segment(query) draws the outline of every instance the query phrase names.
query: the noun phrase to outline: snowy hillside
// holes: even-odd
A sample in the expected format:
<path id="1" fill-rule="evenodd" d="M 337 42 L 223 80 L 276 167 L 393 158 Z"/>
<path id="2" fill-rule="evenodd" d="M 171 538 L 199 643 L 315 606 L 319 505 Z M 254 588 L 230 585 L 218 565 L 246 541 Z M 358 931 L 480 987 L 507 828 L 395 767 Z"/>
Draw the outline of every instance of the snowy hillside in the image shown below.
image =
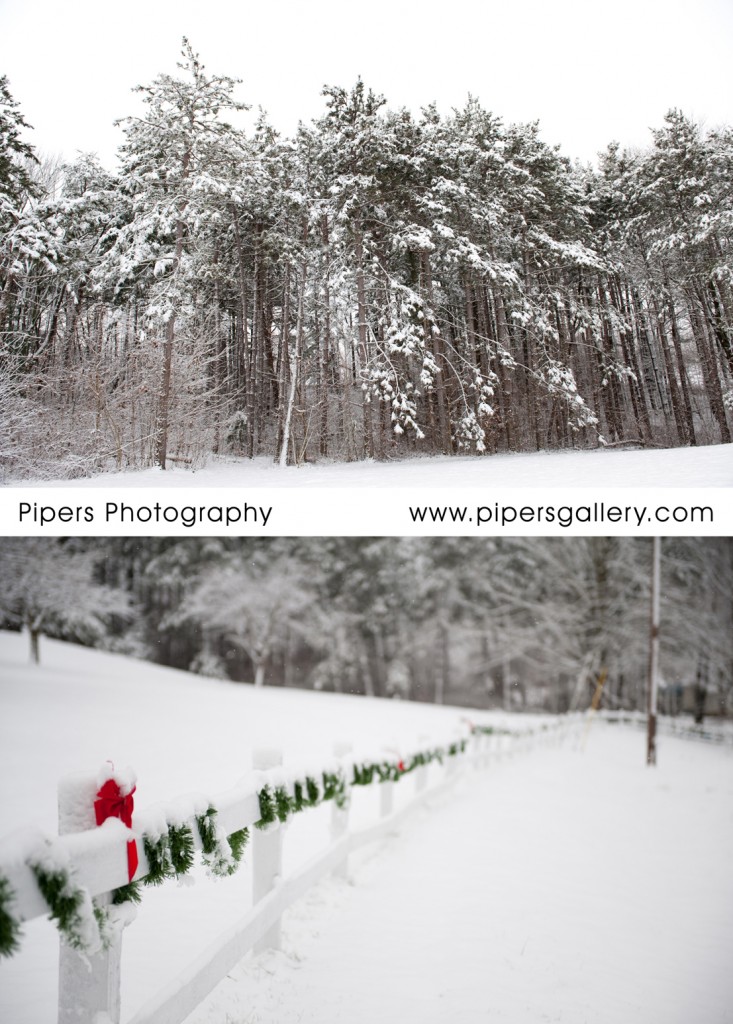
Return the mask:
<path id="1" fill-rule="evenodd" d="M 553 1018 L 571 1024 L 643 1024 L 662 1019 L 668 1024 L 724 1024 L 733 996 L 727 961 L 733 942 L 733 880 L 728 869 L 733 857 L 733 758 L 728 750 L 661 736 L 658 769 L 645 768 L 642 732 L 596 722 L 583 745 L 581 736 L 492 763 L 418 810 L 393 836 L 351 858 L 350 883 L 331 878 L 320 883 L 284 917 L 284 951 L 246 959 L 190 1018 L 190 1024 L 290 1024 L 441 1023 L 448 1019 L 473 1024 L 490 1018 L 530 1024 Z M 4 835 L 27 823 L 54 831 L 56 780 L 67 771 L 95 769 L 106 759 L 134 766 L 138 776 L 137 808 L 193 790 L 216 794 L 247 774 L 254 746 L 280 746 L 290 764 L 329 756 L 336 740 L 364 749 L 398 751 L 415 742 L 443 741 L 466 729 L 459 709 L 221 682 L 44 639 L 40 668 L 27 665 L 26 637 L 0 632 L 0 802 Z M 123 1021 L 176 974 L 250 906 L 251 867 L 246 853 L 243 869 L 231 879 L 212 881 L 196 871 L 192 887 L 168 884 L 148 891 L 123 943 Z M 58 935 L 47 920 L 27 923 L 21 954 L 0 964 L 0 1019 L 18 1024 L 40 1024 L 55 1017 Z M 285 839 L 285 876 L 327 843 L 328 819 L 324 805 L 289 822 Z M 365 820 L 376 811 L 378 795 L 366 788 L 355 802 L 352 815 Z M 525 725 L 533 719 L 485 715 L 488 721 Z M 398 803 L 410 784 L 396 786 Z"/>
<path id="2" fill-rule="evenodd" d="M 28 637 L 0 631 L 0 703 L 0 799 L 4 822 L 35 824 L 49 831 L 56 827 L 56 783 L 66 773 L 96 769 L 108 758 L 120 767 L 131 763 L 138 775 L 137 807 L 193 790 L 216 793 L 230 787 L 250 771 L 252 750 L 257 747 L 279 747 L 293 764 L 329 758 L 337 741 L 373 751 L 383 746 L 414 746 L 420 735 L 438 743 L 465 731 L 465 711 L 461 709 L 278 688 L 261 688 L 216 680 L 44 638 L 40 667 L 28 664 Z M 21 761 L 33 766 L 27 773 L 8 770 Z"/>
<path id="3" fill-rule="evenodd" d="M 280 747 L 287 767 L 331 759 L 335 742 L 351 743 L 356 751 L 401 750 L 417 743 L 444 742 L 465 733 L 464 710 L 340 695 L 247 686 L 213 680 L 64 643 L 43 640 L 41 667 L 28 665 L 28 637 L 0 631 L 0 840 L 22 826 L 36 826 L 48 834 L 56 833 L 56 782 L 67 773 L 97 769 L 108 758 L 120 768 L 130 764 L 137 773 L 136 809 L 194 791 L 216 797 L 249 774 L 255 747 Z M 123 965 L 125 1006 L 135 1005 L 159 986 L 164 968 L 175 971 L 240 915 L 250 899 L 249 863 L 243 869 L 225 884 L 212 882 L 202 875 L 193 888 L 182 891 L 174 884 L 147 892 L 136 926 L 136 943 L 126 943 Z M 54 1018 L 58 932 L 47 920 L 35 920 L 24 926 L 25 938 L 20 955 L 0 963 L 0 1020 L 34 1024 Z M 293 824 L 292 834 L 298 838 L 286 860 L 286 869 L 301 863 L 328 840 L 328 808 L 320 808 Z M 181 914 L 189 925 L 180 929 Z"/>
<path id="4" fill-rule="evenodd" d="M 23 486 L 146 487 L 174 486 L 181 487 L 480 487 L 729 487 L 733 486 L 733 444 L 683 448 L 642 450 L 599 449 L 592 451 L 564 451 L 498 455 L 482 458 L 474 457 L 440 456 L 381 462 L 323 463 L 281 467 L 264 458 L 245 460 L 231 458 L 214 460 L 197 471 L 171 465 L 164 474 L 158 469 L 103 474 L 74 480 L 23 482 Z"/>

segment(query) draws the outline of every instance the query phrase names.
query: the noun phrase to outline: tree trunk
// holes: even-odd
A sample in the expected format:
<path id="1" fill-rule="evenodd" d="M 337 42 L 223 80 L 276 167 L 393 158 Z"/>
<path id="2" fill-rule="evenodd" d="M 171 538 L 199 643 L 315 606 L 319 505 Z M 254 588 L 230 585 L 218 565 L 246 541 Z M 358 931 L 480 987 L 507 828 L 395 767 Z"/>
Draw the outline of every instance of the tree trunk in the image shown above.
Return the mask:
<path id="1" fill-rule="evenodd" d="M 689 381 L 682 351 L 681 340 L 678 327 L 674 303 L 670 295 L 668 305 L 670 314 L 671 330 L 684 408 L 687 432 L 692 446 L 697 444 L 691 399 Z"/>
<path id="2" fill-rule="evenodd" d="M 40 663 L 40 638 L 41 634 L 39 629 L 33 626 L 29 626 L 30 656 L 31 663 L 36 665 Z"/>
<path id="3" fill-rule="evenodd" d="M 359 227 L 356 232 L 355 245 L 357 292 L 358 314 L 358 344 L 360 368 L 363 373 L 366 369 L 369 361 L 368 345 L 367 324 L 366 290 L 363 262 L 363 242 L 361 230 Z M 363 452 L 365 457 L 369 458 L 373 457 L 372 422 L 372 410 L 371 397 L 367 391 L 362 391 L 363 431 Z"/>
<path id="4" fill-rule="evenodd" d="M 450 418 L 450 406 L 447 389 L 449 366 L 445 355 L 444 340 L 439 331 L 433 332 L 433 321 L 431 316 L 424 321 L 425 345 L 433 351 L 438 369 L 438 378 L 435 383 L 435 389 L 439 432 L 438 447 L 444 454 L 452 454 L 452 432 Z M 432 314 L 435 308 L 434 292 L 429 253 L 423 249 L 420 254 L 420 259 L 424 291 Z"/>
<path id="5" fill-rule="evenodd" d="M 156 452 L 155 463 L 165 471 L 167 458 L 173 349 L 174 347 L 177 300 L 174 293 L 173 300 L 173 307 L 167 322 L 164 347 L 162 376 L 155 430 L 156 442 Z M 177 286 L 181 259 L 183 253 L 184 225 L 182 217 L 188 203 L 183 197 L 179 203 L 179 215 L 176 222 L 176 244 L 172 272 L 172 283 L 174 290 Z M 185 150 L 182 163 L 182 181 L 188 179 L 191 156 L 191 150 Z"/>
<path id="6" fill-rule="evenodd" d="M 279 464 L 283 467 L 287 465 L 287 455 L 291 431 L 292 415 L 295 402 L 296 391 L 300 375 L 300 366 L 302 357 L 304 308 L 307 268 L 305 257 L 302 262 L 299 286 L 296 332 L 296 342 L 294 355 L 290 363 L 290 387 L 283 431 L 282 445 L 279 458 Z"/>

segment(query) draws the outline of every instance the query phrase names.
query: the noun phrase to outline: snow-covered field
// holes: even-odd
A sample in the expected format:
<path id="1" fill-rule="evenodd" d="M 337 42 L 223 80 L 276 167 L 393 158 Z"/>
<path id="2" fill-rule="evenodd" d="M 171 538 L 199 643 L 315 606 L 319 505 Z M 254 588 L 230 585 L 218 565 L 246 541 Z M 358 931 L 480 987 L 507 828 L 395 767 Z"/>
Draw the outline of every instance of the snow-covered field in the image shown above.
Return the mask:
<path id="1" fill-rule="evenodd" d="M 77 480 L 22 482 L 22 486 L 143 487 L 177 486 L 182 487 L 437 487 L 584 487 L 733 487 L 733 444 L 690 448 L 639 450 L 602 449 L 591 451 L 567 451 L 496 455 L 491 457 L 423 457 L 390 462 L 323 463 L 281 468 L 268 459 L 215 459 L 203 468 L 194 471 L 174 465 L 163 473 L 158 469 L 103 474 Z"/>
<path id="2" fill-rule="evenodd" d="M 286 915 L 283 950 L 243 962 L 190 1019 L 190 1024 L 216 1024 L 221 1021 L 266 1024 L 371 1024 L 375 1021 L 474 1024 L 490 1021 L 524 1024 L 559 1021 L 569 1024 L 689 1024 L 694 1021 L 716 1024 L 732 1020 L 733 880 L 733 758 L 678 740 L 663 740 L 658 769 L 649 771 L 642 763 L 643 737 L 603 724 L 594 727 L 585 753 L 570 745 L 518 757 L 465 781 L 457 796 L 442 800 L 352 870 L 353 885 L 325 881 Z"/>
<path id="3" fill-rule="evenodd" d="M 729 749 L 661 737 L 657 769 L 644 766 L 644 738 L 638 731 L 596 722 L 584 752 L 575 741 L 507 759 L 472 774 L 407 819 L 398 834 L 352 858 L 349 882 L 321 882 L 285 917 L 284 950 L 244 961 L 191 1017 L 191 1024 L 251 1024 L 413 1022 L 548 1021 L 637 1024 L 730 1021 L 733 993 L 729 962 L 733 939 L 733 756 Z M 374 751 L 448 739 L 462 726 L 462 710 L 346 696 L 264 689 L 213 681 L 69 645 L 43 640 L 41 667 L 28 666 L 25 637 L 0 633 L 0 804 L 4 834 L 25 823 L 54 830 L 56 781 L 65 772 L 97 768 L 107 757 L 137 769 L 137 808 L 194 789 L 216 795 L 247 773 L 254 746 L 281 746 L 289 763 L 329 756 L 335 741 Z M 249 907 L 250 877 L 247 865 L 231 880 L 212 882 L 199 874 L 193 887 L 166 886 L 146 892 L 137 919 L 125 933 L 123 960 L 123 1020 Z M 0 1021 L 39 1024 L 54 1019 L 56 932 L 42 919 L 28 924 L 22 954 L 0 965 Z M 285 837 L 286 873 L 327 842 L 327 807 L 292 821 Z M 361 821 L 377 812 L 373 787 L 359 794 L 352 814 Z M 409 779 L 397 786 L 398 800 L 406 796 Z"/>

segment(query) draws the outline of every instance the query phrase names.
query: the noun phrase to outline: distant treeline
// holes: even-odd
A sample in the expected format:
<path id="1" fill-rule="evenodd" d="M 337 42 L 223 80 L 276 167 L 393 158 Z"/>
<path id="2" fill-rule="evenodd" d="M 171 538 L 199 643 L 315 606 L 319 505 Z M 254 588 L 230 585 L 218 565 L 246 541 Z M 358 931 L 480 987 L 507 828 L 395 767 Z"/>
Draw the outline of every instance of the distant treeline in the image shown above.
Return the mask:
<path id="1" fill-rule="evenodd" d="M 262 685 L 288 686 L 484 707 L 535 708 L 557 711 L 588 705 L 601 671 L 607 670 L 604 707 L 643 709 L 648 679 L 651 539 L 618 537 L 557 539 L 379 538 L 141 538 L 0 540 L 0 625 L 25 626 L 43 663 L 43 634 L 76 640 L 211 676 Z M 676 711 L 683 688 L 699 688 L 703 706 L 733 711 L 733 540 L 711 538 L 670 538 L 662 541 L 661 662 L 661 709 Z"/>

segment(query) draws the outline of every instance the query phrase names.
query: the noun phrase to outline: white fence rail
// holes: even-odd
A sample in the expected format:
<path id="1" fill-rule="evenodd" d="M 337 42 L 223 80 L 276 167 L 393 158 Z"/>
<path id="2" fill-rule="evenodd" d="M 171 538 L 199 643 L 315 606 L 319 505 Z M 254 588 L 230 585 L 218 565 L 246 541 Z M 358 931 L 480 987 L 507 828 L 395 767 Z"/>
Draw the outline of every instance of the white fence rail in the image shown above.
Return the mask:
<path id="1" fill-rule="evenodd" d="M 697 724 L 688 717 L 661 715 L 657 717 L 657 731 L 665 735 L 725 746 L 733 746 L 733 724 L 728 720 L 709 720 L 702 724 Z M 647 717 L 645 713 L 632 711 L 609 711 L 600 711 L 600 717 L 603 722 L 629 725 L 646 729 L 647 725 Z"/>
<path id="2" fill-rule="evenodd" d="M 348 854 L 388 833 L 399 818 L 457 779 L 460 768 L 470 764 L 480 770 L 505 754 L 526 751 L 538 743 L 558 739 L 575 721 L 565 717 L 552 726 L 511 732 L 476 727 L 468 740 L 413 756 L 409 763 L 383 761 L 372 764 L 369 773 L 356 782 L 358 768 L 345 747 L 338 748 L 336 767 L 328 770 L 344 782 L 343 799 L 333 799 L 329 848 L 288 878 L 282 879 L 282 848 L 284 831 L 277 820 L 263 828 L 263 790 L 285 792 L 291 805 L 295 795 L 295 781 L 286 779 L 272 751 L 254 753 L 254 768 L 261 773 L 259 785 L 235 788 L 212 802 L 200 797 L 174 803 L 176 824 L 188 825 L 195 849 L 202 850 L 202 840 L 194 822 L 213 802 L 220 833 L 227 836 L 251 828 L 253 908 L 133 1016 L 127 1024 L 181 1024 L 247 952 L 279 947 L 282 913 L 320 879 L 330 873 L 345 873 Z M 102 909 L 110 905 L 114 891 L 128 884 L 128 842 L 135 838 L 140 859 L 134 878 L 141 881 L 151 870 L 143 839 L 160 836 L 168 818 L 155 811 L 136 813 L 132 831 L 115 818 L 108 818 L 101 826 L 45 840 L 37 835 L 16 846 L 0 846 L 0 873 L 13 893 L 12 915 L 21 922 L 50 913 L 32 866 L 40 843 L 50 863 L 66 865 L 76 887 L 82 887 Z M 122 921 L 118 920 L 103 950 L 83 956 L 61 941 L 58 1024 L 119 1024 Z M 370 827 L 356 831 L 349 829 L 349 791 L 366 778 L 380 784 L 380 818 Z M 74 808 L 93 800 L 98 780 L 82 778 L 64 782 L 61 792 L 60 830 L 65 833 L 73 826 Z M 394 787 L 407 785 L 406 775 L 413 774 L 412 798 L 398 811 L 394 811 Z"/>

